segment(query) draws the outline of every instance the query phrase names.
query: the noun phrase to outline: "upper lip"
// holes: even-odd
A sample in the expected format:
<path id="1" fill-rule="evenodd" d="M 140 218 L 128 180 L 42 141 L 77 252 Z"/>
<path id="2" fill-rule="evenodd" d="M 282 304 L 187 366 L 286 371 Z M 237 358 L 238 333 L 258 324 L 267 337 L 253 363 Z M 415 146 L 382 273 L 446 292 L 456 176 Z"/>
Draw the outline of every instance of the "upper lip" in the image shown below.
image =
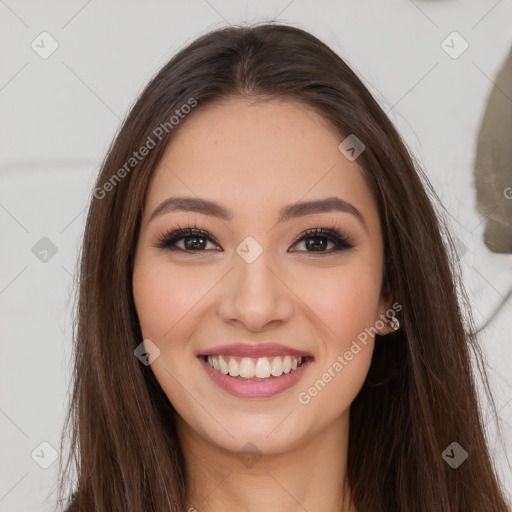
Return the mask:
<path id="1" fill-rule="evenodd" d="M 283 345 L 269 342 L 271 343 L 260 343 L 256 344 L 240 343 L 216 346 L 199 352 L 197 356 L 219 355 L 223 354 L 233 356 L 258 358 L 263 357 L 284 356 L 288 355 L 298 357 L 309 357 L 313 358 L 312 354 L 306 351 L 292 348 Z"/>

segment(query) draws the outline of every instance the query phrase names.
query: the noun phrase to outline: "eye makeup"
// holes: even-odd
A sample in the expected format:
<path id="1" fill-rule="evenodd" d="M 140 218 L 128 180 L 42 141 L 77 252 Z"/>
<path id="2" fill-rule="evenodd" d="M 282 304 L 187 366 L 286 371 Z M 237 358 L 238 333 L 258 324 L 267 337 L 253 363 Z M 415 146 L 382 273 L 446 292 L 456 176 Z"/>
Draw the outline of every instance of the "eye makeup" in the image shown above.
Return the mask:
<path id="1" fill-rule="evenodd" d="M 211 251 L 222 252 L 220 245 L 216 238 L 207 231 L 201 228 L 196 224 L 191 224 L 183 227 L 178 225 L 177 229 L 172 229 L 168 231 L 161 232 L 158 237 L 158 242 L 155 247 L 175 253 L 179 252 L 184 253 L 198 253 Z M 315 249 L 311 251 L 305 250 L 293 250 L 290 252 L 304 252 L 312 255 L 327 254 L 331 254 L 336 252 L 350 250 L 356 246 L 351 237 L 341 226 L 334 222 L 324 227 L 316 227 L 305 230 L 298 235 L 292 242 L 292 247 L 300 243 L 305 242 L 307 247 Z M 214 244 L 218 248 L 212 249 L 207 249 L 208 242 Z M 321 250 L 329 244 L 334 244 L 329 250 Z M 308 244 L 307 241 L 316 240 L 316 244 Z M 182 247 L 178 247 L 178 243 L 183 242 Z M 318 243 L 319 240 L 327 242 L 322 242 Z"/>

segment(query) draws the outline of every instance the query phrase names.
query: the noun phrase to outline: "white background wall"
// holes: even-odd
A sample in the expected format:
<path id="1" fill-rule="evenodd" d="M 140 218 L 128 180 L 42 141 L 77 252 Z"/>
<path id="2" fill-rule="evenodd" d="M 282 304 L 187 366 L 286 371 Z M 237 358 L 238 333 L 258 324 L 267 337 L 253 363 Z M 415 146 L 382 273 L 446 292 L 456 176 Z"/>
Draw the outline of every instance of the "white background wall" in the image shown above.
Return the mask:
<path id="1" fill-rule="evenodd" d="M 1 330 L 0 380 L 0 511 L 50 511 L 54 502 L 58 462 L 43 470 L 33 459 L 50 462 L 50 448 L 38 446 L 45 441 L 58 450 L 70 371 L 72 280 L 90 192 L 105 150 L 136 95 L 160 66 L 185 44 L 209 30 L 227 24 L 276 19 L 309 30 L 333 48 L 351 65 L 386 109 L 405 138 L 410 149 L 421 162 L 452 218 L 453 231 L 468 249 L 462 258 L 464 277 L 478 323 L 484 322 L 512 285 L 512 256 L 489 253 L 482 241 L 483 222 L 476 212 L 472 173 L 476 135 L 492 81 L 512 43 L 512 2 L 508 0 L 354 0 L 308 1 L 302 0 L 234 1 L 222 0 L 122 1 L 90 0 L 57 2 L 2 0 L 0 4 L 0 308 Z M 510 329 L 512 302 L 510 298 L 482 337 L 505 442 L 495 438 L 493 417 L 487 417 L 492 450 L 507 490 L 512 495 L 510 456 L 512 452 L 512 383 Z M 452 31 L 458 31 L 470 46 L 457 60 L 450 57 L 440 44 Z M 42 31 L 48 31 L 60 46 L 48 59 L 42 59 L 30 46 Z M 58 252 L 45 263 L 36 258 L 31 249 L 42 237 L 49 237 Z"/>

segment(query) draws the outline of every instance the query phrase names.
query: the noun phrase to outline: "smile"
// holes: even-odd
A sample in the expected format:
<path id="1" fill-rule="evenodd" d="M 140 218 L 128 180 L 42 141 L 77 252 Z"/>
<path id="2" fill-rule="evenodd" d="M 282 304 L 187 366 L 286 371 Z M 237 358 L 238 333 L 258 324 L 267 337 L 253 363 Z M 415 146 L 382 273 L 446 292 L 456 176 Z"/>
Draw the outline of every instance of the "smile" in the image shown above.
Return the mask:
<path id="1" fill-rule="evenodd" d="M 272 358 L 265 357 L 257 358 L 221 355 L 209 355 L 207 359 L 208 364 L 217 371 L 227 375 L 241 379 L 252 379 L 254 378 L 263 380 L 272 377 L 278 377 L 285 373 L 289 373 L 296 370 L 301 366 L 303 359 L 301 356 L 276 356 Z"/>
<path id="2" fill-rule="evenodd" d="M 203 355 L 198 358 L 206 372 L 215 384 L 232 395 L 243 398 L 268 398 L 278 395 L 293 386 L 302 376 L 313 360 L 310 356 L 280 356 L 253 358 L 220 354 L 218 355 Z"/>

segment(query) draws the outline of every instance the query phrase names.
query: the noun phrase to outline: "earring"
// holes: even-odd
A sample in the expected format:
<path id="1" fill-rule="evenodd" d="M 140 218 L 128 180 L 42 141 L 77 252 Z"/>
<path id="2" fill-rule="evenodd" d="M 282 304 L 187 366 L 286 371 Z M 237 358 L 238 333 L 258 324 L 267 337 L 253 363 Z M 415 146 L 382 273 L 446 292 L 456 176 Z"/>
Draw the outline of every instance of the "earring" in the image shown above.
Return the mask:
<path id="1" fill-rule="evenodd" d="M 398 320 L 395 316 L 392 316 L 386 319 L 390 327 L 395 331 L 399 330 L 400 324 Z"/>

